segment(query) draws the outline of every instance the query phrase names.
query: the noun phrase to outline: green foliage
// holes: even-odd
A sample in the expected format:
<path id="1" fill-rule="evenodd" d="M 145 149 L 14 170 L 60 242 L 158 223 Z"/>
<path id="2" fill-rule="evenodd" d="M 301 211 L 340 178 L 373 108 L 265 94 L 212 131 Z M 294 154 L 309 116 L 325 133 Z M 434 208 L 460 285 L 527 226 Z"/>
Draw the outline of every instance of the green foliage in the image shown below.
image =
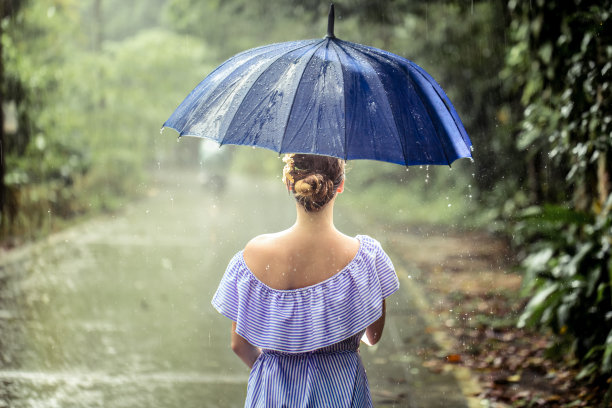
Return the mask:
<path id="1" fill-rule="evenodd" d="M 600 364 L 602 373 L 612 373 L 610 355 L 612 348 L 608 341 L 612 328 L 612 316 L 610 238 L 612 230 L 612 219 L 609 215 L 612 205 L 612 194 L 603 212 L 594 219 L 588 214 L 562 207 L 551 206 L 532 208 L 524 211 L 517 224 L 517 232 L 520 236 L 532 238 L 533 242 L 529 248 L 529 254 L 523 262 L 525 273 L 524 284 L 526 293 L 534 293 L 519 321 L 519 326 L 543 325 L 551 328 L 557 333 L 567 338 L 576 354 L 588 362 L 595 360 Z"/>
<path id="2" fill-rule="evenodd" d="M 518 147 L 531 157 L 541 155 L 547 158 L 541 165 L 552 165 L 560 170 L 559 178 L 549 171 L 540 171 L 533 183 L 540 185 L 538 197 L 559 201 L 566 197 L 569 189 L 565 188 L 558 192 L 553 184 L 564 185 L 564 179 L 575 187 L 574 204 L 585 211 L 593 205 L 600 205 L 605 197 L 597 194 L 597 182 L 599 167 L 609 172 L 612 141 L 612 113 L 603 107 L 611 105 L 612 56 L 610 11 L 611 7 L 610 1 L 570 2 L 569 6 L 549 2 L 539 1 L 531 8 L 518 2 L 511 2 L 510 6 L 515 16 L 511 28 L 514 45 L 508 50 L 505 76 L 518 89 L 522 89 L 521 101 L 525 111 L 519 134 Z"/>
<path id="3" fill-rule="evenodd" d="M 503 57 L 505 50 L 505 28 L 503 23 L 506 19 L 504 5 L 499 2 L 473 2 L 471 8 L 460 2 L 434 2 L 421 4 L 416 14 L 404 14 L 402 23 L 395 28 L 390 46 L 396 53 L 403 55 L 424 67 L 444 88 L 457 109 L 474 145 L 474 183 L 478 188 L 478 199 L 487 204 L 497 204 L 500 197 L 507 197 L 521 190 L 521 179 L 525 173 L 524 165 L 517 158 L 518 154 L 510 133 L 512 118 L 499 75 L 504 63 Z"/>
<path id="4" fill-rule="evenodd" d="M 454 168 L 429 166 L 415 167 L 408 170 L 392 164 L 358 160 L 349 163 L 347 168 L 345 194 L 341 198 L 341 203 L 362 213 L 364 217 L 388 229 L 404 231 L 407 226 L 424 225 L 432 225 L 461 227 L 474 226 L 477 221 L 468 214 L 474 211 L 475 203 L 473 196 L 472 177 L 461 166 L 471 168 L 472 164 L 467 161 L 455 163 Z"/>
<path id="5" fill-rule="evenodd" d="M 499 4 L 479 3 L 472 8 L 436 1 L 426 7 L 405 1 L 382 2 L 356 0 L 336 4 L 336 35 L 343 39 L 384 48 L 417 61 L 445 86 L 466 124 L 470 135 L 477 134 L 477 154 L 492 163 L 499 163 L 499 172 L 504 171 L 502 164 L 510 161 L 505 153 L 498 159 L 486 146 L 488 140 L 496 140 L 490 133 L 502 134 L 502 128 L 496 119 L 497 109 L 490 99 L 498 98 L 500 83 L 495 76 L 503 63 L 503 32 L 495 18 L 504 10 Z M 447 168 L 413 169 L 409 171 L 397 166 L 357 161 L 349 164 L 347 192 L 341 201 L 359 208 L 367 208 L 374 218 L 387 224 L 410 223 L 463 224 L 474 220 L 466 214 L 474 209 L 479 184 L 491 171 L 481 171 L 468 161 L 454 163 L 452 172 Z M 326 31 L 328 3 L 313 1 L 261 1 L 232 0 L 221 2 L 200 2 L 192 0 L 170 0 L 167 7 L 169 24 L 175 29 L 207 40 L 211 48 L 219 48 L 214 54 L 224 58 L 247 48 L 277 41 L 289 41 L 303 38 L 322 37 Z M 236 148 L 232 169 L 239 173 L 260 174 L 272 177 L 280 177 L 277 155 L 269 152 L 260 153 L 251 149 Z M 448 23 L 457 20 L 464 21 L 461 25 Z M 474 38 L 481 42 L 474 47 Z"/>
<path id="6" fill-rule="evenodd" d="M 538 325 L 551 328 L 567 340 L 586 366 L 582 376 L 610 375 L 612 371 L 612 306 L 611 289 L 612 197 L 609 183 L 612 164 L 612 112 L 604 107 L 612 106 L 611 89 L 612 28 L 610 18 L 612 2 L 574 1 L 562 4 L 540 0 L 528 5 L 514 1 L 509 4 L 512 15 L 511 33 L 513 45 L 508 49 L 504 77 L 520 92 L 520 100 L 524 109 L 517 140 L 517 147 L 525 153 L 530 182 L 529 207 L 515 218 L 514 234 L 516 244 L 524 246 L 527 255 L 524 261 L 526 293 L 534 294 L 520 320 L 519 325 Z"/>
<path id="7" fill-rule="evenodd" d="M 200 41 L 156 27 L 138 31 L 134 35 L 115 42 L 104 39 L 97 50 L 91 47 L 91 33 L 81 31 L 81 24 L 88 19 L 86 12 L 93 2 L 47 0 L 33 3 L 23 9 L 2 38 L 4 47 L 3 60 L 8 79 L 19 85 L 20 94 L 9 95 L 18 122 L 15 130 L 7 135 L 6 172 L 4 180 L 9 192 L 10 217 L 3 217 L 0 233 L 3 237 L 37 236 L 41 230 L 49 228 L 48 215 L 65 218 L 91 211 L 115 209 L 137 193 L 136 186 L 146 179 L 146 171 L 152 162 L 171 159 L 167 150 L 159 149 L 155 141 L 161 124 L 182 98 L 213 66 L 205 63 L 207 50 Z"/>
<path id="8" fill-rule="evenodd" d="M 194 0 L 169 0 L 165 8 L 165 21 L 176 31 L 194 36 L 211 45 L 216 53 L 214 59 L 219 63 L 233 55 L 244 50 L 269 43 L 291 41 L 299 39 L 323 37 L 326 32 L 326 19 L 318 19 L 310 22 L 310 17 L 304 16 L 305 10 L 301 7 L 296 7 L 286 2 L 277 1 L 247 0 L 206 1 Z M 290 19 L 284 17 L 290 12 L 295 17 Z M 326 14 L 320 13 L 318 17 Z"/>

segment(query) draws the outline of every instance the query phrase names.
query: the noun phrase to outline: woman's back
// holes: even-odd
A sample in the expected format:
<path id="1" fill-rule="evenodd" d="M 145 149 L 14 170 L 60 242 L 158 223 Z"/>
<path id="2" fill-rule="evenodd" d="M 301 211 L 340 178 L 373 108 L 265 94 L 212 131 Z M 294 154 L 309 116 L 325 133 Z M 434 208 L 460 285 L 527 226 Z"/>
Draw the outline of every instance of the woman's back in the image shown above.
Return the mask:
<path id="1" fill-rule="evenodd" d="M 385 298 L 397 290 L 399 284 L 390 259 L 376 240 L 366 235 L 351 238 L 336 230 L 333 223 L 333 207 L 336 195 L 344 189 L 344 161 L 330 157 L 297 154 L 284 156 L 283 180 L 296 199 L 296 223 L 290 228 L 282 232 L 257 236 L 232 258 L 212 301 L 216 309 L 232 320 L 231 341 L 232 349 L 251 369 L 247 391 L 246 407 L 273 406 L 299 408 L 370 408 L 372 404 L 365 371 L 359 355 L 360 339 L 371 345 L 380 340 L 385 318 Z"/>
<path id="2" fill-rule="evenodd" d="M 249 242 L 244 250 L 244 256 L 245 262 L 253 274 L 262 282 L 272 288 L 282 290 L 301 288 L 319 283 L 331 277 L 340 271 L 353 260 L 359 249 L 360 244 L 358 240 L 334 230 L 314 235 L 301 233 L 292 228 L 288 230 L 273 234 L 260 235 Z"/>

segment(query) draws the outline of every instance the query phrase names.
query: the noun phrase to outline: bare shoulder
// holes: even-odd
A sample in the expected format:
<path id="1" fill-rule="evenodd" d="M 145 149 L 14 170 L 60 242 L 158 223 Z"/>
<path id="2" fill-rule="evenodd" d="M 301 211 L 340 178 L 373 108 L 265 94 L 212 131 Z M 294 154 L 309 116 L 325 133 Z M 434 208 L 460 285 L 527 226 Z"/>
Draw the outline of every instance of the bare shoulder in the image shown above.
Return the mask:
<path id="1" fill-rule="evenodd" d="M 260 252 L 265 252 L 269 250 L 274 247 L 275 243 L 278 241 L 280 233 L 273 233 L 271 234 L 265 234 L 259 235 L 251 239 L 246 245 L 244 249 L 245 254 L 256 254 Z"/>
<path id="2" fill-rule="evenodd" d="M 263 234 L 255 237 L 248 242 L 244 249 L 243 254 L 246 263 L 256 268 L 264 262 L 268 262 L 270 258 L 279 255 L 279 249 L 283 246 L 278 244 L 282 239 L 283 232 L 279 233 Z"/>
<path id="3" fill-rule="evenodd" d="M 351 253 L 356 254 L 361 244 L 359 239 L 355 237 L 352 237 L 342 233 L 341 235 L 342 243 L 347 252 Z"/>

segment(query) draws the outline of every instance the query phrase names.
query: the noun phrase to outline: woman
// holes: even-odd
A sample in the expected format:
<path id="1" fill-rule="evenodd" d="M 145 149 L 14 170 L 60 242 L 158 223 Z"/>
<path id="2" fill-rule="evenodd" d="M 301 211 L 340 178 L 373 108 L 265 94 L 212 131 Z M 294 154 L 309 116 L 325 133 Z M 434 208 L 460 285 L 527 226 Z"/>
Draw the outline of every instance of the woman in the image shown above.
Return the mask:
<path id="1" fill-rule="evenodd" d="M 246 407 L 371 407 L 372 403 L 364 368 L 358 353 L 360 340 L 369 345 L 375 344 L 381 339 L 385 318 L 385 298 L 397 290 L 399 284 L 391 262 L 376 240 L 364 235 L 353 238 L 340 233 L 333 225 L 333 209 L 336 195 L 344 190 L 344 161 L 331 157 L 299 154 L 284 157 L 283 180 L 296 199 L 297 219 L 292 227 L 279 233 L 262 235 L 253 239 L 231 261 L 211 303 L 218 311 L 232 320 L 231 348 L 251 369 L 248 383 Z"/>

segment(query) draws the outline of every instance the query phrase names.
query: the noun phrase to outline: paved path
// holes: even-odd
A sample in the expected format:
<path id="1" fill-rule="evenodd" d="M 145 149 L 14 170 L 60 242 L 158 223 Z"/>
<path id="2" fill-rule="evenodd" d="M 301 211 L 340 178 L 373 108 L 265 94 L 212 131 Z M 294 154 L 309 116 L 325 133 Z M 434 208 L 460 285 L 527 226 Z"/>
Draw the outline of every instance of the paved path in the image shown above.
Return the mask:
<path id="1" fill-rule="evenodd" d="M 0 263 L 0 407 L 182 407 L 240 407 L 244 400 L 248 370 L 229 349 L 229 323 L 210 306 L 211 297 L 230 257 L 254 235 L 286 228 L 293 222 L 293 201 L 279 186 L 234 179 L 224 194 L 217 195 L 203 189 L 194 175 L 182 173 L 150 185 L 148 198 L 128 205 L 117 215 L 99 217 L 51 237 L 43 242 L 3 254 Z M 387 324 L 382 342 L 373 348 L 361 347 L 376 407 L 462 408 L 468 405 L 461 392 L 463 386 L 453 373 L 433 374 L 420 365 L 419 350 L 435 344 L 427 332 L 428 320 L 422 298 L 402 266 L 398 265 L 402 289 L 389 300 Z M 361 233 L 348 216 L 338 213 L 335 219 L 339 228 L 351 235 Z M 367 231 L 384 243 L 384 234 Z"/>

